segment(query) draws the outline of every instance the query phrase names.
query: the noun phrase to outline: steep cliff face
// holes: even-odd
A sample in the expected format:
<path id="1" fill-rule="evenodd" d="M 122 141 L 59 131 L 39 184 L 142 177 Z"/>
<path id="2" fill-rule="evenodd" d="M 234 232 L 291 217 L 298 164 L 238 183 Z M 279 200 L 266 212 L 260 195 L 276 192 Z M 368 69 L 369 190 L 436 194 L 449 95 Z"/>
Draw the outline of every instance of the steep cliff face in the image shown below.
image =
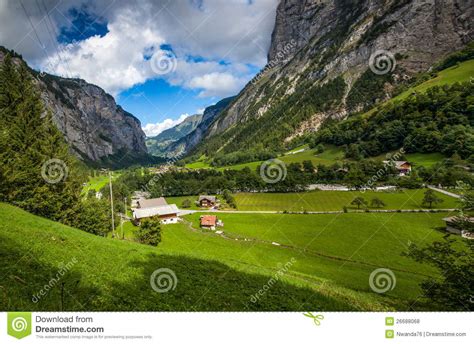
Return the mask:
<path id="1" fill-rule="evenodd" d="M 210 127 L 203 142 L 195 152 L 200 153 L 214 147 L 225 152 L 258 146 L 264 148 L 276 145 L 280 147 L 305 132 L 317 130 L 327 118 L 342 119 L 351 113 L 362 111 L 391 96 L 398 85 L 409 80 L 417 73 L 425 71 L 448 54 L 460 49 L 473 39 L 474 1 L 460 0 L 441 1 L 432 0 L 282 0 L 278 7 L 271 47 L 268 54 L 269 62 L 262 72 L 249 83 L 236 99 Z"/>
<path id="2" fill-rule="evenodd" d="M 88 83 L 83 80 L 63 78 L 47 74 L 39 74 L 32 70 L 35 84 L 37 85 L 46 108 L 51 111 L 54 121 L 75 153 L 80 157 L 94 161 L 119 153 L 128 152 L 132 154 L 142 155 L 146 154 L 145 135 L 141 128 L 139 120 L 116 104 L 114 98 L 99 87 Z M 0 52 L 0 64 L 7 50 L 3 49 Z M 20 58 L 16 57 L 17 63 L 20 63 Z"/>

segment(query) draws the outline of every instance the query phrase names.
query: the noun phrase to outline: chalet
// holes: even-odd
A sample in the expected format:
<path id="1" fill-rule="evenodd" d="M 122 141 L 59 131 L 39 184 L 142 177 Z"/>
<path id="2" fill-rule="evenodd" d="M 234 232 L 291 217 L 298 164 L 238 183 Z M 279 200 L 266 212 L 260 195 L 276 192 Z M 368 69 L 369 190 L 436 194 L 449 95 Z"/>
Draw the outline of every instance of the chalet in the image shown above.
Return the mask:
<path id="1" fill-rule="evenodd" d="M 395 161 L 389 160 L 391 161 L 384 161 L 384 164 L 389 164 L 393 166 L 398 172 L 400 177 L 401 176 L 405 176 L 411 173 L 412 167 L 411 163 L 410 163 L 407 161 Z"/>
<path id="2" fill-rule="evenodd" d="M 446 224 L 446 231 L 453 234 L 457 234 L 460 235 L 465 238 L 470 239 L 474 239 L 474 237 L 473 232 L 461 229 L 459 225 L 461 221 L 465 221 L 466 223 L 470 225 L 471 228 L 474 228 L 474 217 L 467 217 L 463 219 L 457 216 L 453 216 L 451 217 L 443 218 L 443 222 L 444 220 Z"/>
<path id="3" fill-rule="evenodd" d="M 148 199 L 141 198 L 136 202 L 137 204 L 137 208 L 147 208 L 158 207 L 168 205 L 168 204 L 164 197 L 158 197 L 160 198 Z"/>
<path id="4" fill-rule="evenodd" d="M 179 210 L 175 204 L 168 205 L 164 205 L 152 207 L 142 208 L 138 208 L 133 210 L 133 217 L 134 221 L 139 222 L 143 219 L 146 218 L 158 217 L 162 224 L 170 224 L 178 222 L 178 216 Z"/>
<path id="5" fill-rule="evenodd" d="M 218 220 L 216 215 L 204 215 L 200 217 L 200 224 L 201 228 L 209 229 L 211 230 L 215 230 L 215 229 L 218 224 Z"/>
<path id="6" fill-rule="evenodd" d="M 213 207 L 216 203 L 216 198 L 215 196 L 211 196 L 203 195 L 204 196 L 199 196 L 198 202 L 200 207 Z"/>

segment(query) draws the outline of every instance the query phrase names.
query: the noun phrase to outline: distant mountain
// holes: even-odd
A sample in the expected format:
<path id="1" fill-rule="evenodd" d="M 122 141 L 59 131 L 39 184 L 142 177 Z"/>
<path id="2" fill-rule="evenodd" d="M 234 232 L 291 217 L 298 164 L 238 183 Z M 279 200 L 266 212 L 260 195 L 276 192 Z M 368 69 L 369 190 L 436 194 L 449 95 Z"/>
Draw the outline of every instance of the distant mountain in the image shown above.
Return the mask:
<path id="1" fill-rule="evenodd" d="M 168 157 L 172 157 L 183 153 L 187 153 L 195 147 L 203 139 L 212 123 L 219 118 L 219 117 L 227 107 L 231 104 L 235 97 L 229 97 L 224 99 L 223 99 L 214 105 L 210 106 L 205 109 L 200 122 L 194 130 L 168 146 L 163 154 Z"/>
<path id="2" fill-rule="evenodd" d="M 192 132 L 198 126 L 202 119 L 203 115 L 197 114 L 188 117 L 182 122 L 173 127 L 166 130 L 154 137 L 148 138 L 146 139 L 146 143 L 149 153 L 156 156 L 161 156 L 166 155 L 167 150 L 170 145 L 185 136 Z"/>
<path id="3" fill-rule="evenodd" d="M 51 111 L 55 123 L 76 155 L 83 160 L 95 166 L 111 165 L 107 162 L 119 162 L 142 162 L 148 157 L 145 142 L 145 135 L 141 128 L 140 120 L 117 105 L 113 97 L 97 86 L 80 79 L 63 78 L 45 73 L 40 73 L 30 68 L 34 83 L 37 87 L 46 109 Z M 25 63 L 20 55 L 0 46 L 0 66 L 2 65 L 5 55 L 10 53 L 16 64 Z"/>

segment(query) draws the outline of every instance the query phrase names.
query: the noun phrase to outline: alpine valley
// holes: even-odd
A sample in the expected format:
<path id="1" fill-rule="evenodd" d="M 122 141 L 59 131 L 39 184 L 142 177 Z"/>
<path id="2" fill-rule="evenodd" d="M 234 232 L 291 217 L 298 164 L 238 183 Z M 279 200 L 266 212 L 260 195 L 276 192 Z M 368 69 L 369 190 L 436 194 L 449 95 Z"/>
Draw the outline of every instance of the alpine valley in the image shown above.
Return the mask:
<path id="1" fill-rule="evenodd" d="M 469 316 L 474 307 L 474 31 L 474 2 L 470 0 L 390 0 L 112 1 L 109 9 L 100 2 L 69 0 L 43 14 L 40 2 L 0 3 L 0 79 L 0 311 L 236 311 L 304 311 L 443 312 L 443 319 L 453 310 Z M 33 69 L 48 51 L 41 48 L 45 36 L 66 50 L 64 55 L 81 78 L 67 78 Z M 15 40 L 23 25 L 27 27 L 25 42 Z M 169 128 L 184 113 L 198 113 Z M 82 79 L 93 79 L 101 88 Z"/>

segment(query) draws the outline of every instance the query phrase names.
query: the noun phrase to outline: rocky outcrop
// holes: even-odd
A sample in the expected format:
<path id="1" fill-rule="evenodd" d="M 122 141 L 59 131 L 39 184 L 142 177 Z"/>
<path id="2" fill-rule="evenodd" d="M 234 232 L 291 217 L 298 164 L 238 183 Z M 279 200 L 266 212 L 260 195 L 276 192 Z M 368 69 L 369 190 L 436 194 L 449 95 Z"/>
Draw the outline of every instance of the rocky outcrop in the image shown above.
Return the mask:
<path id="1" fill-rule="evenodd" d="M 474 2 L 465 0 L 438 1 L 434 0 L 282 0 L 278 7 L 267 67 L 247 85 L 235 100 L 210 127 L 201 146 L 203 152 L 208 141 L 225 140 L 225 152 L 237 151 L 241 146 L 250 147 L 256 144 L 270 146 L 277 138 L 282 143 L 301 134 L 301 128 L 308 131 L 315 130 L 310 124 L 319 125 L 334 114 L 349 114 L 388 98 L 396 85 L 420 72 L 427 71 L 435 63 L 454 51 L 461 49 L 473 39 Z M 340 99 L 329 104 L 313 101 L 325 85 L 338 78 L 343 80 L 345 89 Z M 251 127 L 260 130 L 257 141 L 251 134 Z M 369 86 L 375 88 L 374 92 L 363 91 Z M 376 68 L 373 73 L 369 67 Z"/>
<path id="2" fill-rule="evenodd" d="M 69 79 L 36 72 L 31 70 L 34 82 L 38 87 L 42 99 L 47 110 L 51 111 L 55 123 L 62 133 L 74 152 L 81 158 L 85 160 L 98 161 L 103 158 L 119 153 L 127 152 L 142 156 L 148 152 L 145 143 L 145 136 L 139 120 L 116 104 L 114 98 L 99 87 L 80 79 Z M 7 50 L 3 49 L 0 52 L 0 64 Z M 15 57 L 16 61 L 19 62 L 19 57 Z"/>

